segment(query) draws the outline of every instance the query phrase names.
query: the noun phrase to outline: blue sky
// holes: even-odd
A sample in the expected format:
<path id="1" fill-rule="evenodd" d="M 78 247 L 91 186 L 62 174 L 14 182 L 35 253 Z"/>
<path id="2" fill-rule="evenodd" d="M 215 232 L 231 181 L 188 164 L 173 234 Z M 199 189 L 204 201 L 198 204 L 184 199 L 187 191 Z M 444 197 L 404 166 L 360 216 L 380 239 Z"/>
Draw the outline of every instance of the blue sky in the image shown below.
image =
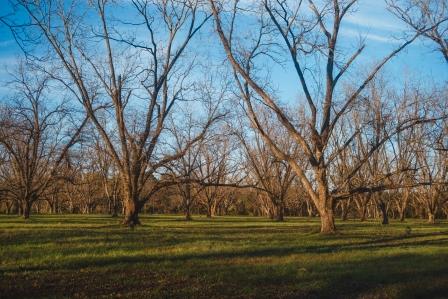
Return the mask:
<path id="1" fill-rule="evenodd" d="M 372 65 L 400 44 L 396 38 L 401 36 L 406 29 L 404 25 L 388 12 L 383 1 L 379 0 L 360 0 L 354 13 L 346 17 L 341 32 L 340 45 L 348 49 L 356 45 L 361 37 L 365 38 L 367 46 L 364 53 L 360 56 L 358 63 L 359 67 Z M 407 78 L 417 78 L 424 81 L 434 81 L 441 83 L 448 81 L 447 66 L 441 55 L 435 50 L 435 46 L 426 41 L 420 40 L 413 44 L 391 61 L 386 68 L 389 78 L 398 84 Z M 20 50 L 6 27 L 0 25 L 0 95 L 4 96 L 8 91 L 4 86 L 4 82 L 8 81 L 7 68 L 11 69 L 21 54 Z M 297 78 L 292 69 L 283 69 L 277 68 L 272 70 L 272 75 L 283 97 L 292 100 L 297 97 L 299 91 Z M 8 0 L 0 0 L 2 14 L 8 11 Z M 201 39 L 197 39 L 195 43 L 204 43 L 208 35 L 204 35 Z M 216 43 L 217 47 L 221 45 Z"/>

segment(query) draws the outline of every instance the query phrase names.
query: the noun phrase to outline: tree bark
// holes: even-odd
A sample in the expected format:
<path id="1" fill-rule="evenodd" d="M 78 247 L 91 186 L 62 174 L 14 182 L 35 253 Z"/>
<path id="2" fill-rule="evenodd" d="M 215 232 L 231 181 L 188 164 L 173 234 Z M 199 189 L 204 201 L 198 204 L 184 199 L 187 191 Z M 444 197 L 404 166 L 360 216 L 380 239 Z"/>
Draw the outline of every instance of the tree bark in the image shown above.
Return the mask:
<path id="1" fill-rule="evenodd" d="M 334 199 L 330 195 L 328 189 L 328 185 L 325 167 L 320 167 L 317 171 L 317 176 L 318 196 L 316 205 L 321 219 L 321 233 L 328 234 L 335 233 L 336 229 L 334 218 Z"/>
<path id="2" fill-rule="evenodd" d="M 389 224 L 388 216 L 387 213 L 386 204 L 382 201 L 380 201 L 380 203 L 378 205 L 381 212 L 382 218 L 382 224 L 385 225 Z"/>
<path id="3" fill-rule="evenodd" d="M 367 208 L 367 206 L 366 205 L 362 205 L 361 209 L 360 210 L 360 221 L 363 222 L 366 220 Z"/>
<path id="4" fill-rule="evenodd" d="M 399 218 L 400 222 L 403 222 L 405 218 L 406 211 L 409 200 L 409 190 L 407 189 L 405 189 L 403 197 L 403 201 L 399 207 Z"/>
<path id="5" fill-rule="evenodd" d="M 212 208 L 210 204 L 207 208 L 207 213 L 206 217 L 208 218 L 212 218 Z"/>
<path id="6" fill-rule="evenodd" d="M 22 209 L 23 209 L 23 218 L 25 219 L 29 219 L 30 215 L 31 205 L 29 202 L 30 201 L 24 201 Z"/>
<path id="7" fill-rule="evenodd" d="M 321 225 L 321 233 L 328 234 L 334 233 L 336 230 L 334 219 L 333 211 L 330 209 L 325 209 L 327 210 L 320 211 Z"/>
<path id="8" fill-rule="evenodd" d="M 348 209 L 350 202 L 349 204 L 348 200 L 343 200 L 341 203 L 341 220 L 343 221 L 347 221 L 348 217 L 348 215 L 349 207 Z"/>
<path id="9" fill-rule="evenodd" d="M 186 206 L 185 215 L 185 220 L 187 221 L 191 221 L 192 219 L 190 205 L 188 205 Z"/>
<path id="10" fill-rule="evenodd" d="M 275 220 L 280 222 L 284 221 L 284 208 L 283 203 L 279 203 L 281 204 L 276 205 L 276 211 Z"/>
<path id="11" fill-rule="evenodd" d="M 435 224 L 435 214 L 431 212 L 428 212 L 428 223 L 431 224 Z"/>
<path id="12" fill-rule="evenodd" d="M 123 224 L 132 228 L 137 225 L 141 225 L 139 218 L 139 207 L 136 200 L 131 196 L 128 196 L 125 201 L 124 204 L 125 208 L 124 219 Z"/>
<path id="13" fill-rule="evenodd" d="M 403 222 L 405 219 L 405 210 L 401 209 L 399 211 L 399 218 L 400 222 Z"/>

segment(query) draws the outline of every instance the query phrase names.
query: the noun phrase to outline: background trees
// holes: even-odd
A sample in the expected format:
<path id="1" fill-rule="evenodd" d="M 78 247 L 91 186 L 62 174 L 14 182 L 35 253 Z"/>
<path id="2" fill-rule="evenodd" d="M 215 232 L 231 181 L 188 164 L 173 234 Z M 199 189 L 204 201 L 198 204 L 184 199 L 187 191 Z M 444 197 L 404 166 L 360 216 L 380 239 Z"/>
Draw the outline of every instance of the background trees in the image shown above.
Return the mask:
<path id="1" fill-rule="evenodd" d="M 448 62 L 448 41 L 447 37 L 448 29 L 448 5 L 446 1 L 428 0 L 388 0 L 389 8 L 390 10 L 413 31 L 419 33 L 427 40 L 437 47 L 437 49 L 443 56 L 446 62 Z"/>
<path id="2" fill-rule="evenodd" d="M 79 123 L 73 123 L 64 99 L 51 99 L 49 87 L 51 83 L 50 78 L 37 72 L 30 73 L 31 69 L 25 64 L 20 64 L 15 76 L 15 80 L 11 83 L 16 93 L 6 106 L 1 107 L 0 126 L 0 144 L 1 150 L 4 155 L 0 171 L 3 187 L 6 191 L 6 196 L 16 202 L 25 219 L 29 218 L 32 206 L 37 200 L 50 196 L 47 192 L 54 192 L 53 186 L 59 184 L 59 180 L 64 179 L 61 171 L 68 151 L 78 140 L 87 120 L 86 118 Z"/>
<path id="3" fill-rule="evenodd" d="M 390 216 L 401 220 L 423 214 L 433 220 L 446 212 L 446 166 L 447 138 L 445 86 L 391 80 L 384 66 L 421 36 L 436 42 L 443 54 L 446 41 L 446 7 L 444 1 L 417 1 L 414 7 L 403 1 L 389 1 L 389 9 L 412 29 L 382 58 L 368 65 L 359 60 L 368 45 L 365 39 L 355 46 L 340 42 L 345 33 L 344 21 L 358 5 L 358 1 L 236 1 L 196 0 L 174 1 L 136 0 L 125 3 L 101 0 L 87 2 L 54 0 L 36 1 L 13 0 L 14 12 L 24 17 L 1 16 L 2 23 L 10 27 L 27 60 L 12 87 L 17 95 L 2 106 L 0 161 L 2 206 L 5 211 L 30 210 L 33 203 L 39 211 L 124 214 L 123 222 L 131 227 L 139 223 L 138 214 L 142 211 L 169 213 L 183 211 L 189 220 L 194 212 L 209 216 L 230 213 L 269 215 L 279 220 L 289 215 L 320 215 L 322 233 L 335 232 L 335 214 L 343 219 L 377 217 L 386 225 Z M 273 73 L 275 67 L 295 77 L 297 97 L 285 96 Z M 49 104 L 45 99 L 50 95 L 58 100 Z M 211 46 L 199 41 L 206 35 Z"/>

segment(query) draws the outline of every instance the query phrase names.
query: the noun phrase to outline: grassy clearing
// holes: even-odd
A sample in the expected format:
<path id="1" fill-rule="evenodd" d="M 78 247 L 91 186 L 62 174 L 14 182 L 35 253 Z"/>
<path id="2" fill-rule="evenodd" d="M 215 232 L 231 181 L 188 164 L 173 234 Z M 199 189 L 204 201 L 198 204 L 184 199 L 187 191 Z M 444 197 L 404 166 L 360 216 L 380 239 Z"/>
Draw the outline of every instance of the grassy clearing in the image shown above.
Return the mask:
<path id="1" fill-rule="evenodd" d="M 21 218 L 0 215 L 0 298 L 119 298 L 224 298 L 228 297 L 251 298 L 448 298 L 448 223 L 431 225 L 415 220 L 382 226 L 374 222 L 363 223 L 352 221 L 337 224 L 339 231 L 336 235 L 320 236 L 318 219 L 290 218 L 284 223 L 276 223 L 262 218 L 220 217 L 210 220 L 195 216 L 195 221 L 187 222 L 176 216 L 142 216 L 143 225 L 132 231 L 119 225 L 119 220 L 104 216 L 65 215 L 61 216 L 33 216 L 26 224 Z"/>

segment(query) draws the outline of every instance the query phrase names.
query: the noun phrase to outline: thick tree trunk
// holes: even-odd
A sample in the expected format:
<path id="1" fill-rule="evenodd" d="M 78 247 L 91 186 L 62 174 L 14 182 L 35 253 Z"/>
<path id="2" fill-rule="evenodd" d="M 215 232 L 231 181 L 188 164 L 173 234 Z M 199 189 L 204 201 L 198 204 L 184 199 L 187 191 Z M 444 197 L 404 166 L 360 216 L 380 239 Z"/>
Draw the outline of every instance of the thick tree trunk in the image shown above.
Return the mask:
<path id="1" fill-rule="evenodd" d="M 24 201 L 22 209 L 23 209 L 23 218 L 25 219 L 29 219 L 31 210 L 31 203 L 30 205 L 29 201 Z"/>
<path id="2" fill-rule="evenodd" d="M 6 202 L 6 212 L 8 215 L 11 214 L 13 206 L 13 202 L 9 203 L 10 202 Z"/>
<path id="3" fill-rule="evenodd" d="M 401 209 L 399 211 L 399 218 L 400 222 L 403 222 L 405 219 L 405 210 Z"/>
<path id="4" fill-rule="evenodd" d="M 208 218 L 212 218 L 212 213 L 213 215 L 212 211 L 212 207 L 213 206 L 209 205 L 207 207 L 207 213 L 206 217 Z"/>
<path id="5" fill-rule="evenodd" d="M 17 212 L 18 216 L 23 216 L 23 210 L 22 205 L 19 201 L 17 204 Z"/>
<path id="6" fill-rule="evenodd" d="M 378 205 L 381 212 L 382 218 L 382 224 L 385 225 L 389 224 L 388 216 L 387 213 L 386 204 L 382 201 L 380 201 L 380 203 Z"/>
<path id="7" fill-rule="evenodd" d="M 326 168 L 320 168 L 317 172 L 318 197 L 317 199 L 316 206 L 318 210 L 320 216 L 321 222 L 321 233 L 325 234 L 329 234 L 334 233 L 336 229 L 334 217 L 334 201 L 330 195 L 328 189 L 328 184 L 326 174 Z"/>
<path id="8" fill-rule="evenodd" d="M 405 219 L 406 210 L 408 205 L 409 199 L 409 190 L 406 189 L 404 192 L 403 199 L 402 203 L 399 206 L 399 218 L 400 222 L 403 222 Z"/>
<path id="9" fill-rule="evenodd" d="M 276 211 L 275 220 L 280 222 L 283 221 L 284 221 L 284 208 L 283 203 L 281 203 L 276 206 Z"/>
<path id="10" fill-rule="evenodd" d="M 360 210 L 360 221 L 362 222 L 366 220 L 367 211 L 367 207 L 366 205 L 362 205 L 361 209 Z"/>
<path id="11" fill-rule="evenodd" d="M 321 227 L 321 233 L 330 234 L 330 233 L 334 233 L 336 230 L 334 219 L 333 211 L 330 209 L 328 209 L 324 211 L 320 211 Z"/>
<path id="12" fill-rule="evenodd" d="M 192 200 L 191 191 L 191 187 L 190 183 L 186 183 L 185 188 L 184 199 L 185 219 L 186 221 L 190 221 L 192 220 L 191 211 Z"/>
<path id="13" fill-rule="evenodd" d="M 313 215 L 313 207 L 311 203 L 307 201 L 306 203 L 307 205 L 307 211 L 308 217 L 312 217 Z"/>
<path id="14" fill-rule="evenodd" d="M 347 221 L 348 217 L 348 213 L 349 209 L 348 210 L 349 204 L 348 200 L 345 200 L 341 202 L 341 220 L 343 221 Z"/>
<path id="15" fill-rule="evenodd" d="M 112 213 L 111 217 L 115 218 L 118 217 L 118 207 L 115 203 L 113 206 Z"/>
<path id="16" fill-rule="evenodd" d="M 428 212 L 428 223 L 431 224 L 435 224 L 435 214 L 431 212 Z"/>
<path id="17" fill-rule="evenodd" d="M 191 211 L 190 205 L 187 205 L 185 211 L 185 219 L 186 221 L 190 221 L 192 220 Z"/>
<path id="18" fill-rule="evenodd" d="M 125 208 L 124 219 L 123 224 L 132 228 L 137 225 L 141 225 L 139 218 L 139 208 L 136 202 L 136 200 L 129 196 L 125 201 L 124 204 Z"/>

